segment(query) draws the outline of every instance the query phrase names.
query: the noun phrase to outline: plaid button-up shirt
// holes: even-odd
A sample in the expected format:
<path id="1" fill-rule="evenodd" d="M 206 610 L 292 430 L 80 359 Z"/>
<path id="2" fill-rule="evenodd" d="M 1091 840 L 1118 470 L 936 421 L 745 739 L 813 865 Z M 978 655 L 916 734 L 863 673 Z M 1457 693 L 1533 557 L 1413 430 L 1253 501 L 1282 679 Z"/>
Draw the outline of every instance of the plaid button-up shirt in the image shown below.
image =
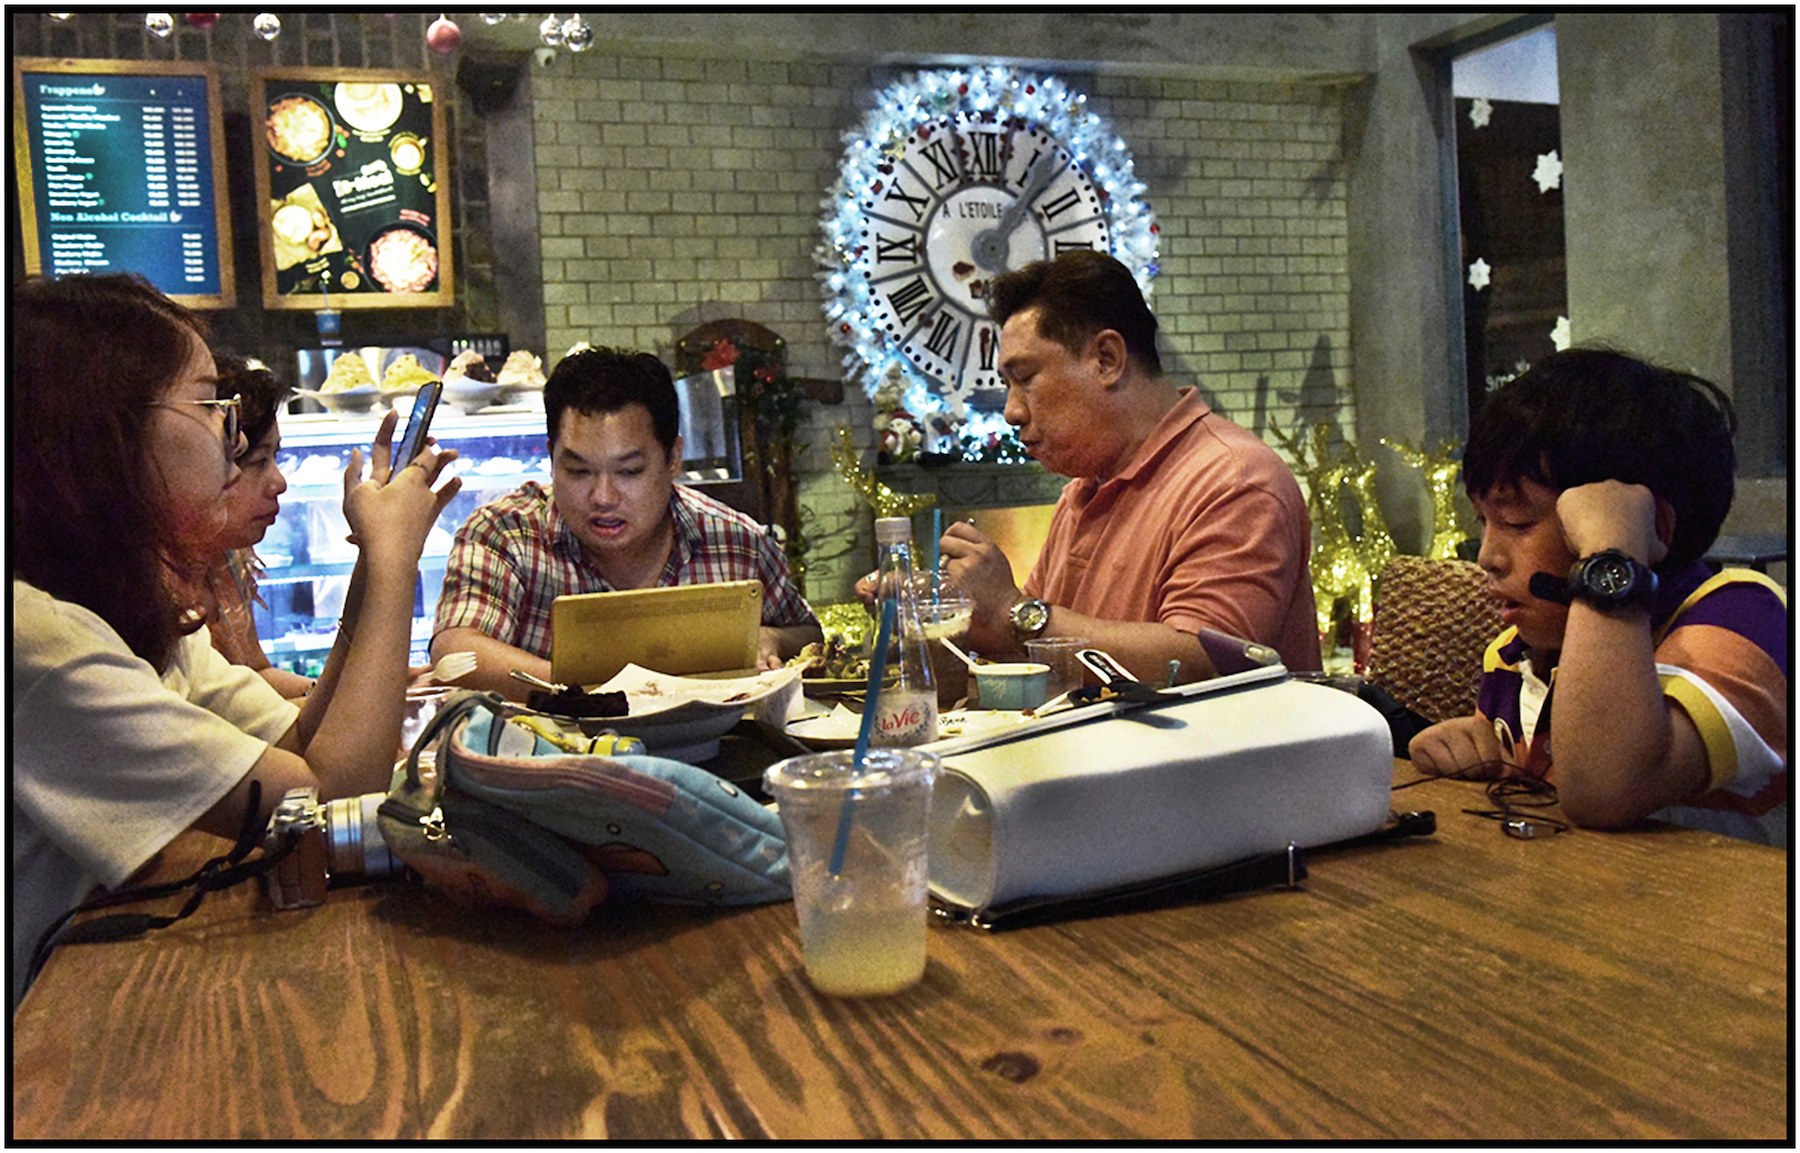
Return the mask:
<path id="1" fill-rule="evenodd" d="M 456 627 L 470 628 L 543 658 L 551 654 L 551 604 L 562 595 L 616 590 L 600 576 L 557 511 L 549 487 L 530 480 L 514 492 L 478 508 L 456 533 L 435 615 L 434 634 Z M 657 587 L 756 579 L 764 584 L 762 624 L 775 627 L 817 623 L 817 618 L 792 583 L 782 548 L 756 521 L 721 502 L 678 484 L 669 503 L 674 523 L 674 549 L 656 583 Z"/>

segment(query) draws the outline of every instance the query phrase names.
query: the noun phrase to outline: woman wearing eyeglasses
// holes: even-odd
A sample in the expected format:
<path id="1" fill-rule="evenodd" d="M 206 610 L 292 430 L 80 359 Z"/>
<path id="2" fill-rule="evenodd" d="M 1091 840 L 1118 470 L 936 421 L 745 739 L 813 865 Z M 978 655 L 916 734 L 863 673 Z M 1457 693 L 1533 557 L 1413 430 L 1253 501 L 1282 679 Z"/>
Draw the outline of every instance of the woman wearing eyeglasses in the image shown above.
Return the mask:
<path id="1" fill-rule="evenodd" d="M 427 450 L 409 468 L 388 472 L 394 417 L 378 430 L 367 478 L 359 450 L 346 471 L 344 513 L 359 547 L 337 642 L 311 695 L 296 708 L 248 668 L 231 664 L 211 647 L 192 593 L 220 547 L 224 500 L 242 446 L 234 400 L 217 397 L 217 368 L 205 344 L 203 320 L 132 275 L 37 280 L 15 289 L 11 314 L 9 503 L 13 618 L 11 912 L 15 1008 L 40 934 L 97 886 L 119 887 L 173 837 L 191 826 L 234 840 L 246 826 L 261 828 L 287 789 L 315 785 L 324 799 L 386 789 L 400 733 L 417 565 L 425 536 L 461 482 L 437 483 L 454 451 Z M 253 781 L 261 786 L 256 811 L 249 811 Z"/>

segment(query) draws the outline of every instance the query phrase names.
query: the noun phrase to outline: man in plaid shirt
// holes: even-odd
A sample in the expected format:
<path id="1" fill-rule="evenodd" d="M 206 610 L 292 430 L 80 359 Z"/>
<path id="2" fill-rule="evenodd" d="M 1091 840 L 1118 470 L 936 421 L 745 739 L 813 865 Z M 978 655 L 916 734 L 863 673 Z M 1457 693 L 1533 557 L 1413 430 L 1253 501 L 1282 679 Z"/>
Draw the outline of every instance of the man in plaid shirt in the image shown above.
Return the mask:
<path id="1" fill-rule="evenodd" d="M 548 680 L 551 604 L 560 595 L 757 578 L 765 588 L 758 665 L 771 669 L 823 636 L 816 617 L 791 581 L 783 550 L 754 519 L 674 481 L 683 459 L 678 402 L 669 370 L 651 354 L 589 348 L 562 359 L 547 379 L 545 393 L 553 486 L 533 481 L 477 510 L 455 535 L 436 612 L 431 656 L 471 650 L 479 657 L 478 669 L 457 683 L 522 699 L 529 689 L 507 673 L 516 668 Z"/>

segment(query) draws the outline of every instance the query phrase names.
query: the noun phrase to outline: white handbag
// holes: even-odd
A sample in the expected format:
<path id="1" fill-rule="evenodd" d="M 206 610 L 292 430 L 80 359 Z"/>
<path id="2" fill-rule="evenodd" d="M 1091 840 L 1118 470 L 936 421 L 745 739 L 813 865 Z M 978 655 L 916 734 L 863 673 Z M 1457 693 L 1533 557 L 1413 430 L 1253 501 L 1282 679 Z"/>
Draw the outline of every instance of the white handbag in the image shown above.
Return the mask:
<path id="1" fill-rule="evenodd" d="M 934 747 L 943 761 L 932 804 L 929 865 L 932 895 L 939 911 L 987 928 L 1063 915 L 1125 896 L 1177 888 L 1203 893 L 1296 881 L 1305 874 L 1296 850 L 1371 836 L 1429 832 L 1416 821 L 1394 830 L 1389 824 L 1393 758 L 1390 728 L 1381 713 L 1349 692 L 1290 679 L 1279 665 L 1129 699 L 1088 705 L 1005 736 L 943 742 Z"/>

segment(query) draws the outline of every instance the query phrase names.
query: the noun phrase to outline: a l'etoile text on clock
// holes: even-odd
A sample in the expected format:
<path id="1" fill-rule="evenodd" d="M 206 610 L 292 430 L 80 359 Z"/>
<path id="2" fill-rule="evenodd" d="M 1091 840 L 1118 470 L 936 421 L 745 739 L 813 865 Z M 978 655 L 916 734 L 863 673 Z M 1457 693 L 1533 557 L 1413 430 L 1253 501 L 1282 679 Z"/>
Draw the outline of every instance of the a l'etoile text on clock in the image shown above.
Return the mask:
<path id="1" fill-rule="evenodd" d="M 997 220 L 1003 217 L 1007 206 L 1005 202 L 990 202 L 978 200 L 967 200 L 951 206 L 951 210 L 957 215 L 964 218 L 993 219 Z"/>

